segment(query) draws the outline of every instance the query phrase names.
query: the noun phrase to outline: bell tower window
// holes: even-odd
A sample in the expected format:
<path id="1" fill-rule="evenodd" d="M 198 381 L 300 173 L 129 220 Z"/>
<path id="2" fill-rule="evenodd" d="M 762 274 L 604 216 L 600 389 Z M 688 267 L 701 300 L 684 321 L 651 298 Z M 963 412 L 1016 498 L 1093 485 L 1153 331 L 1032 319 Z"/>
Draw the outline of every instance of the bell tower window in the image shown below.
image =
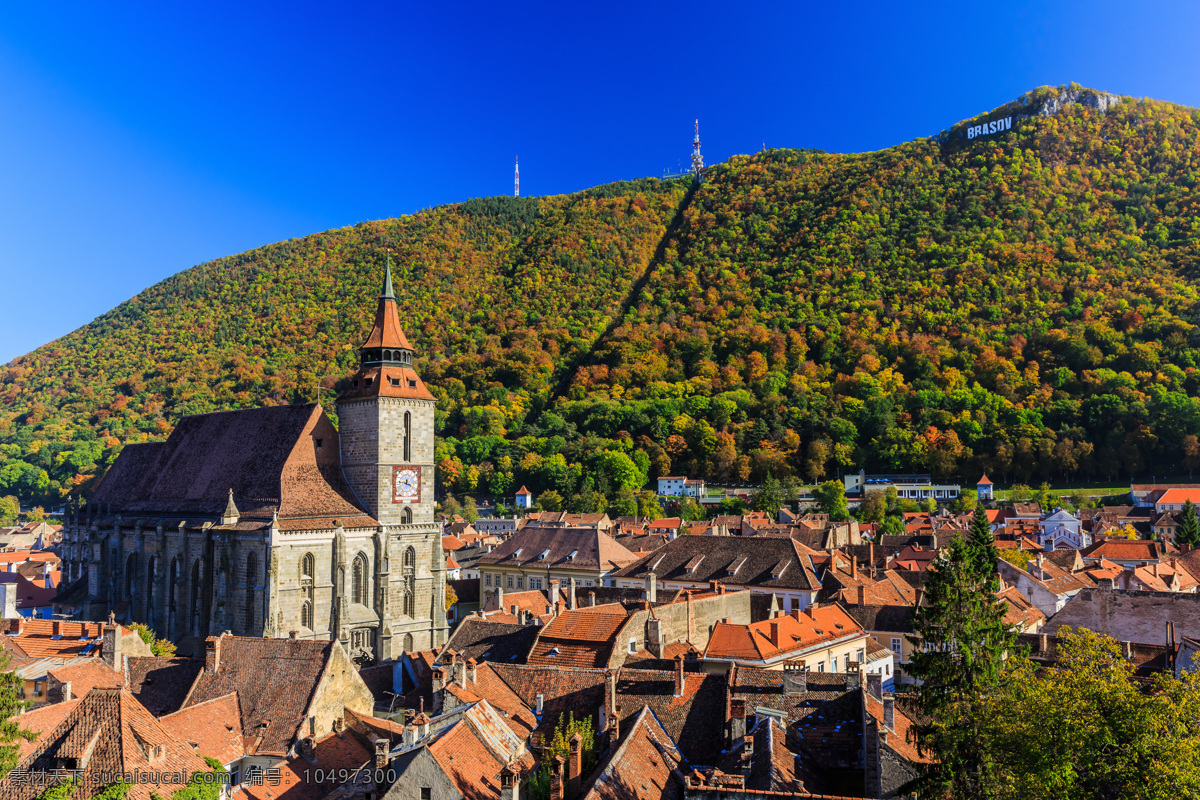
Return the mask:
<path id="1" fill-rule="evenodd" d="M 412 424 L 411 413 L 406 411 L 404 417 L 404 433 L 403 458 L 405 462 L 411 461 Z"/>

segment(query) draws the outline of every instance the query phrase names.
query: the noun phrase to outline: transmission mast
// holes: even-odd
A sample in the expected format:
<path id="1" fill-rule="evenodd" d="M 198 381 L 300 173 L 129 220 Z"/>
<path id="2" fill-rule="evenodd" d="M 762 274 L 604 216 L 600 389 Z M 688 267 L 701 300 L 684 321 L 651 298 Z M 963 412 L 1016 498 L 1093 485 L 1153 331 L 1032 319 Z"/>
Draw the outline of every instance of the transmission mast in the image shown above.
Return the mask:
<path id="1" fill-rule="evenodd" d="M 519 197 L 519 157 L 517 157 L 515 169 L 514 174 L 514 197 Z"/>
<path id="2" fill-rule="evenodd" d="M 691 170 L 693 174 L 699 176 L 704 168 L 703 156 L 701 154 L 701 141 L 699 135 L 699 127 L 698 118 L 695 121 L 695 133 L 693 143 L 693 151 L 691 157 Z"/>

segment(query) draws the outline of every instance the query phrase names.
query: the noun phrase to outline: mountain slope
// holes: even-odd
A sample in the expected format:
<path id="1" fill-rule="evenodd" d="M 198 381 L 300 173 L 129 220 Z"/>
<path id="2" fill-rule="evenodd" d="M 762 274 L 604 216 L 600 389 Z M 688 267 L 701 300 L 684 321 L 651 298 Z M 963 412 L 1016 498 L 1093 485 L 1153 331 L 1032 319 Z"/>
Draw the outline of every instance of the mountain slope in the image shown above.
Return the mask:
<path id="1" fill-rule="evenodd" d="M 1062 88 L 1040 90 L 934 137 L 864 155 L 782 150 L 737 157 L 712 169 L 662 241 L 687 187 L 647 180 L 562 197 L 476 201 L 282 243 L 197 267 L 155 286 L 86 327 L 8 365 L 0 393 L 0 489 L 49 500 L 89 481 L 125 441 L 163 435 L 182 413 L 310 398 L 322 376 L 329 387 L 348 374 L 381 268 L 380 237 L 393 239 L 406 327 L 440 403 L 442 477 L 453 490 L 552 489 L 585 505 L 668 470 L 732 481 L 795 474 L 819 479 L 838 468 L 919 469 L 972 481 L 980 470 L 1026 481 L 1065 475 L 1124 477 L 1200 465 L 1200 400 L 1197 271 L 1200 264 L 1200 112 L 1174 105 Z"/>

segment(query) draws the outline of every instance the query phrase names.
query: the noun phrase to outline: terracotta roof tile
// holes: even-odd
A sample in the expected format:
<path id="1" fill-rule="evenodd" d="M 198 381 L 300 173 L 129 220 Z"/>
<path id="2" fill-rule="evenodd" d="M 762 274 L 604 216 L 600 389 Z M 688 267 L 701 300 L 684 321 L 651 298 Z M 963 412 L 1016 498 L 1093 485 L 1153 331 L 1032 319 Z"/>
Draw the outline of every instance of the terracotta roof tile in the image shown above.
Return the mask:
<path id="1" fill-rule="evenodd" d="M 280 776 L 278 780 L 265 779 L 259 784 L 241 783 L 241 791 L 252 800 L 319 800 L 346 786 L 345 776 L 372 762 L 373 754 L 352 734 L 339 735 L 331 733 L 317 740 L 314 744 L 312 761 L 297 754 L 278 766 Z M 322 783 L 315 780 L 318 774 L 328 776 Z"/>
<path id="2" fill-rule="evenodd" d="M 483 554 L 477 563 L 483 565 L 520 566 L 535 563 L 540 567 L 549 568 L 608 571 L 636 561 L 637 557 L 605 532 L 591 527 L 544 527 L 527 525 L 488 553 Z"/>
<path id="3" fill-rule="evenodd" d="M 687 765 L 678 747 L 648 706 L 643 706 L 626 732 L 617 748 L 607 754 L 597 770 L 581 788 L 581 800 L 672 800 L 683 795 L 681 772 Z"/>
<path id="4" fill-rule="evenodd" d="M 186 779 L 195 771 L 209 772 L 207 764 L 193 752 L 190 746 L 177 738 L 126 691 L 117 689 L 95 689 L 82 699 L 52 731 L 39 737 L 37 747 L 21 763 L 22 768 L 31 772 L 51 771 L 61 766 L 61 759 L 79 759 L 89 753 L 77 796 L 84 797 L 88 786 L 101 784 L 100 774 L 149 770 L 161 773 L 179 773 Z M 0 795 L 18 800 L 35 797 L 43 788 L 33 782 L 17 783 L 10 773 L 0 785 Z M 127 796 L 136 800 L 150 800 L 152 793 L 169 794 L 171 787 L 149 783 L 134 783 Z"/>
<path id="5" fill-rule="evenodd" d="M 471 616 L 464 619 L 455 630 L 445 645 L 446 649 L 455 651 L 463 660 L 473 659 L 479 662 L 524 663 L 541 629 L 536 626 L 499 623 Z"/>
<path id="6" fill-rule="evenodd" d="M 11 718 L 19 723 L 22 728 L 36 733 L 39 737 L 31 741 L 22 740 L 18 742 L 18 761 L 23 760 L 36 749 L 43 735 L 54 730 L 79 703 L 81 699 L 75 699 L 67 701 L 46 704 L 22 714 Z"/>
<path id="7" fill-rule="evenodd" d="M 229 764 L 245 755 L 240 719 L 238 700 L 235 692 L 222 697 L 196 704 L 174 713 L 160 717 L 159 721 L 178 738 L 192 745 L 198 755 L 214 758 L 224 764 Z"/>
<path id="8" fill-rule="evenodd" d="M 589 611 L 579 610 L 565 611 L 543 628 L 529 656 L 528 664 L 567 667 L 600 668 L 606 666 L 614 645 L 616 635 L 628 618 L 622 609 L 621 613 L 606 613 L 593 609 Z"/>
<path id="9" fill-rule="evenodd" d="M 239 698 L 242 733 L 247 736 L 263 736 L 262 741 L 256 752 L 266 754 L 285 754 L 297 736 L 306 710 L 329 660 L 334 642 L 310 640 L 223 636 L 221 640 L 220 666 L 215 673 L 200 672 L 184 704 L 185 709 L 202 702 L 236 692 Z"/>
<path id="10" fill-rule="evenodd" d="M 139 701 L 157 717 L 180 710 L 204 663 L 202 659 L 174 658 L 147 656 L 149 657 L 129 657 L 129 689 Z"/>

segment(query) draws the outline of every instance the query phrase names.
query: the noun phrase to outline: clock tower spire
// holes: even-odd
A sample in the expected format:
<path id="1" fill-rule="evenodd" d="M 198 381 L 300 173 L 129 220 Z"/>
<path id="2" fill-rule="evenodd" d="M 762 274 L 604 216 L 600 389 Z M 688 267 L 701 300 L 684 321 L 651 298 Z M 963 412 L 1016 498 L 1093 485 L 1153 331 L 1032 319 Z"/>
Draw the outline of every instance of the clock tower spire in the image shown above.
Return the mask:
<path id="1" fill-rule="evenodd" d="M 400 325 L 397 299 L 394 292 L 389 253 L 383 288 L 379 294 L 373 327 L 359 350 L 359 367 L 351 379 L 350 385 L 337 399 L 343 472 L 369 512 L 381 523 L 391 526 L 434 522 L 434 413 L 436 402 L 412 366 L 415 353 Z"/>

